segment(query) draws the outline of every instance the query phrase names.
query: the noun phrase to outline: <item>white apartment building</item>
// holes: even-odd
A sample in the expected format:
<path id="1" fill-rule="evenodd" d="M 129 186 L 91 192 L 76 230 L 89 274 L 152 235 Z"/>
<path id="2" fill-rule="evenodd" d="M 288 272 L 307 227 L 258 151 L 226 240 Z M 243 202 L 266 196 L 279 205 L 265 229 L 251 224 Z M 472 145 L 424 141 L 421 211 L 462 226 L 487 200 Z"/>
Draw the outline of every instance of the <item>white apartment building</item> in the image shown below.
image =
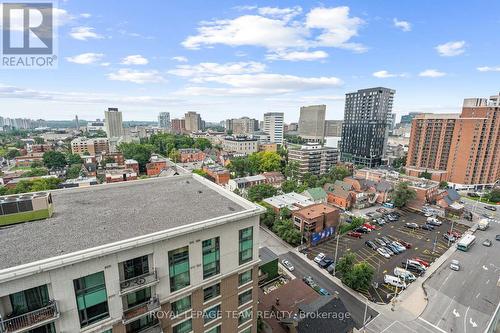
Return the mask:
<path id="1" fill-rule="evenodd" d="M 257 319 L 258 245 L 259 217 L 263 209 L 197 175 L 187 174 L 174 177 L 159 178 L 53 191 L 39 194 L 1 197 L 2 217 L 41 209 L 39 197 L 46 198 L 50 217 L 0 228 L 0 333 L 29 332 L 132 333 L 136 332 L 193 333 L 257 333 Z"/>
<path id="2" fill-rule="evenodd" d="M 269 142 L 272 143 L 283 144 L 284 122 L 284 113 L 280 112 L 269 112 L 264 114 L 264 122 L 263 131 L 269 135 Z"/>
<path id="3" fill-rule="evenodd" d="M 244 136 L 229 136 L 224 138 L 222 147 L 224 151 L 245 154 L 250 154 L 258 151 L 259 146 L 257 138 L 250 137 Z"/>

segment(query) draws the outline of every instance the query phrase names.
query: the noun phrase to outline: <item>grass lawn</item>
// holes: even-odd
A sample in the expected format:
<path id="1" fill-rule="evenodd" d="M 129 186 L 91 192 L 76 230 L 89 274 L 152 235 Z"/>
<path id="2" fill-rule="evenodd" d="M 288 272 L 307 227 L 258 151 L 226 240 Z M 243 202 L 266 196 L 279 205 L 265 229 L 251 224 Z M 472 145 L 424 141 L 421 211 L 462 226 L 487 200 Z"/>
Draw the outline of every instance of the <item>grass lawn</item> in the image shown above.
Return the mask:
<path id="1" fill-rule="evenodd" d="M 464 197 L 471 200 L 477 201 L 483 203 L 487 203 L 492 205 L 496 205 L 498 204 L 494 202 L 486 199 L 487 198 L 476 197 L 472 197 L 464 195 L 461 197 Z"/>

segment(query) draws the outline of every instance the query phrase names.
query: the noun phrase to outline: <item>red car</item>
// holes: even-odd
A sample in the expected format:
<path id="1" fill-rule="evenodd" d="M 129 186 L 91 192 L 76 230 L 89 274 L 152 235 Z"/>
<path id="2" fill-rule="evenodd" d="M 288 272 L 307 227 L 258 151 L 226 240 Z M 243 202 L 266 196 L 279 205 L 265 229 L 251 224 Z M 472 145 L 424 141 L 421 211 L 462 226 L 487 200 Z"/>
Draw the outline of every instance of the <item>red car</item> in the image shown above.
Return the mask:
<path id="1" fill-rule="evenodd" d="M 413 260 L 420 263 L 421 264 L 426 267 L 426 268 L 430 266 L 430 264 L 428 262 L 418 258 L 414 258 L 410 260 Z"/>
<path id="2" fill-rule="evenodd" d="M 451 235 L 458 239 L 459 238 L 463 237 L 461 236 L 463 235 L 459 232 L 455 231 L 447 231 L 447 234 Z"/>
<path id="3" fill-rule="evenodd" d="M 347 233 L 347 235 L 355 238 L 362 238 L 362 234 L 358 232 L 351 231 Z"/>
<path id="4" fill-rule="evenodd" d="M 376 229 L 376 226 L 372 225 L 368 223 L 364 223 L 363 226 L 369 229 L 374 230 Z"/>
<path id="5" fill-rule="evenodd" d="M 412 248 L 412 244 L 401 240 L 397 241 L 402 245 L 408 249 L 411 249 Z"/>

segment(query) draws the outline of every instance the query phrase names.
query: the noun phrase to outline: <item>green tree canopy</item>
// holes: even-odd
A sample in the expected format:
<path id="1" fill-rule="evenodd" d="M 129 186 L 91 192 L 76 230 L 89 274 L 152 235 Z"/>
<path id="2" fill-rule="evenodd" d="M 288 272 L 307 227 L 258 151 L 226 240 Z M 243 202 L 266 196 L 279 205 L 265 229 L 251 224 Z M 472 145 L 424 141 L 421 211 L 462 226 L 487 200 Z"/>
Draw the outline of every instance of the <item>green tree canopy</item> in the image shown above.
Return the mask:
<path id="1" fill-rule="evenodd" d="M 118 150 L 123 153 L 124 157 L 127 159 L 133 159 L 137 161 L 139 165 L 141 171 L 145 171 L 146 164 L 147 164 L 151 156 L 155 149 L 155 147 L 151 144 L 145 144 L 137 143 L 131 142 L 133 143 L 123 143 L 118 146 Z"/>
<path id="2" fill-rule="evenodd" d="M 301 234 L 299 230 L 293 224 L 292 220 L 288 219 L 279 219 L 274 222 L 272 228 L 273 232 L 274 232 L 282 239 L 291 245 L 296 246 L 300 244 L 301 238 Z"/>
<path id="3" fill-rule="evenodd" d="M 347 274 L 343 275 L 342 280 L 346 285 L 355 290 L 367 290 L 369 287 L 372 281 L 374 273 L 374 269 L 365 262 L 361 262 L 354 265 L 350 271 Z"/>
<path id="4" fill-rule="evenodd" d="M 422 178 L 429 179 L 429 181 L 432 177 L 432 174 L 427 171 L 424 171 L 420 173 L 419 177 Z"/>
<path id="5" fill-rule="evenodd" d="M 248 190 L 248 198 L 250 201 L 257 202 L 261 201 L 266 198 L 271 197 L 277 194 L 277 189 L 272 186 L 273 185 L 267 184 L 259 184 L 252 187 Z"/>
<path id="6" fill-rule="evenodd" d="M 66 176 L 67 179 L 74 179 L 79 177 L 80 176 L 81 168 L 81 164 L 74 164 L 70 166 L 67 171 Z"/>
<path id="7" fill-rule="evenodd" d="M 66 157 L 63 153 L 56 151 L 48 151 L 43 154 L 43 161 L 45 166 L 49 169 L 55 169 L 53 168 L 59 169 L 64 168 L 66 165 Z"/>
<path id="8" fill-rule="evenodd" d="M 410 188 L 409 187 L 409 183 L 407 182 L 401 182 L 397 184 L 392 196 L 394 204 L 397 207 L 403 207 L 410 201 L 416 198 L 416 191 Z"/>
<path id="9" fill-rule="evenodd" d="M 343 256 L 343 257 L 339 259 L 336 265 L 336 272 L 340 273 L 343 277 L 344 276 L 350 273 L 352 269 L 356 256 L 351 252 L 347 253 Z"/>
<path id="10" fill-rule="evenodd" d="M 77 154 L 68 153 L 66 156 L 66 161 L 68 165 L 79 164 L 83 161 L 82 160 L 81 157 Z"/>
<path id="11" fill-rule="evenodd" d="M 23 177 L 34 177 L 47 175 L 48 173 L 47 169 L 42 167 L 35 167 L 37 168 L 33 168 L 27 172 L 26 171 L 23 175 Z"/>
<path id="12" fill-rule="evenodd" d="M 208 139 L 204 138 L 198 138 L 194 140 L 194 148 L 197 148 L 203 151 L 207 149 L 212 147 L 212 145 L 210 141 Z"/>
<path id="13" fill-rule="evenodd" d="M 441 181 L 439 184 L 439 188 L 444 189 L 446 189 L 448 186 L 448 182 L 444 181 Z"/>

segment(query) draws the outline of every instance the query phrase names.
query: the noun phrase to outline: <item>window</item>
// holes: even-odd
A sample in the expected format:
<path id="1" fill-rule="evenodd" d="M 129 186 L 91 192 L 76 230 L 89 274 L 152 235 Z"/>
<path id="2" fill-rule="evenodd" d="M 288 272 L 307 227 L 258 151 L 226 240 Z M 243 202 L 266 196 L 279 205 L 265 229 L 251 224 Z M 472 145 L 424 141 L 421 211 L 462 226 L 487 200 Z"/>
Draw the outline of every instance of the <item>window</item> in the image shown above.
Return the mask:
<path id="1" fill-rule="evenodd" d="M 99 272 L 74 280 L 74 286 L 81 328 L 109 316 L 106 288 L 105 283 L 104 272 Z"/>
<path id="2" fill-rule="evenodd" d="M 192 319 L 189 319 L 173 327 L 172 330 L 173 333 L 188 333 L 192 331 Z"/>
<path id="3" fill-rule="evenodd" d="M 251 333 L 252 329 L 252 326 L 249 327 L 240 332 L 241 333 Z"/>
<path id="4" fill-rule="evenodd" d="M 220 283 L 213 285 L 204 289 L 203 291 L 204 295 L 204 302 L 208 302 L 207 301 L 216 297 L 220 295 Z"/>
<path id="5" fill-rule="evenodd" d="M 209 330 L 205 331 L 205 333 L 221 333 L 221 326 L 219 326 L 221 325 L 217 326 Z"/>
<path id="6" fill-rule="evenodd" d="M 181 289 L 190 285 L 189 258 L 189 247 L 188 246 L 168 252 L 169 263 L 170 285 L 170 291 L 173 292 Z"/>
<path id="7" fill-rule="evenodd" d="M 241 230 L 239 230 L 239 266 L 252 260 L 253 256 L 253 227 L 249 227 Z"/>
<path id="8" fill-rule="evenodd" d="M 250 289 L 238 295 L 238 306 L 240 306 L 252 300 L 252 289 Z"/>
<path id="9" fill-rule="evenodd" d="M 203 278 L 205 279 L 211 277 L 220 273 L 220 238 L 216 237 L 208 240 L 203 241 L 202 245 L 203 257 Z"/>
<path id="10" fill-rule="evenodd" d="M 252 269 L 249 270 L 244 272 L 240 274 L 239 275 L 239 286 L 241 286 L 251 281 L 252 279 Z"/>
<path id="11" fill-rule="evenodd" d="M 27 331 L 30 333 L 56 333 L 54 323 L 51 323 L 46 325 L 32 329 L 33 330 Z"/>
<path id="12" fill-rule="evenodd" d="M 142 304 L 151 299 L 151 287 L 149 287 L 144 289 L 131 293 L 127 295 L 127 308 L 130 308 L 140 304 Z"/>
<path id="13" fill-rule="evenodd" d="M 157 318 L 153 316 L 148 315 L 141 318 L 127 325 L 126 326 L 126 332 L 129 333 L 133 333 L 142 331 L 150 327 L 152 327 L 158 324 L 159 322 Z"/>
<path id="14" fill-rule="evenodd" d="M 220 303 L 219 305 L 213 306 L 213 307 L 206 310 L 204 312 L 203 316 L 204 324 L 206 324 L 210 322 L 219 318 L 220 318 L 221 314 L 220 309 Z"/>
<path id="15" fill-rule="evenodd" d="M 124 275 L 124 279 L 127 280 L 144 274 L 149 272 L 148 256 L 146 255 L 141 257 L 140 257 L 129 260 L 123 262 Z"/>
<path id="16" fill-rule="evenodd" d="M 177 315 L 191 309 L 191 295 L 185 297 L 171 303 L 171 310 L 174 315 Z"/>
<path id="17" fill-rule="evenodd" d="M 241 312 L 240 312 L 238 320 L 238 325 L 240 325 L 246 322 L 252 318 L 252 308 L 249 308 L 245 310 Z"/>
<path id="18" fill-rule="evenodd" d="M 37 287 L 18 292 L 10 295 L 10 300 L 12 308 L 12 315 L 16 316 L 39 309 L 47 305 L 49 301 L 48 290 L 46 284 L 41 286 Z"/>

